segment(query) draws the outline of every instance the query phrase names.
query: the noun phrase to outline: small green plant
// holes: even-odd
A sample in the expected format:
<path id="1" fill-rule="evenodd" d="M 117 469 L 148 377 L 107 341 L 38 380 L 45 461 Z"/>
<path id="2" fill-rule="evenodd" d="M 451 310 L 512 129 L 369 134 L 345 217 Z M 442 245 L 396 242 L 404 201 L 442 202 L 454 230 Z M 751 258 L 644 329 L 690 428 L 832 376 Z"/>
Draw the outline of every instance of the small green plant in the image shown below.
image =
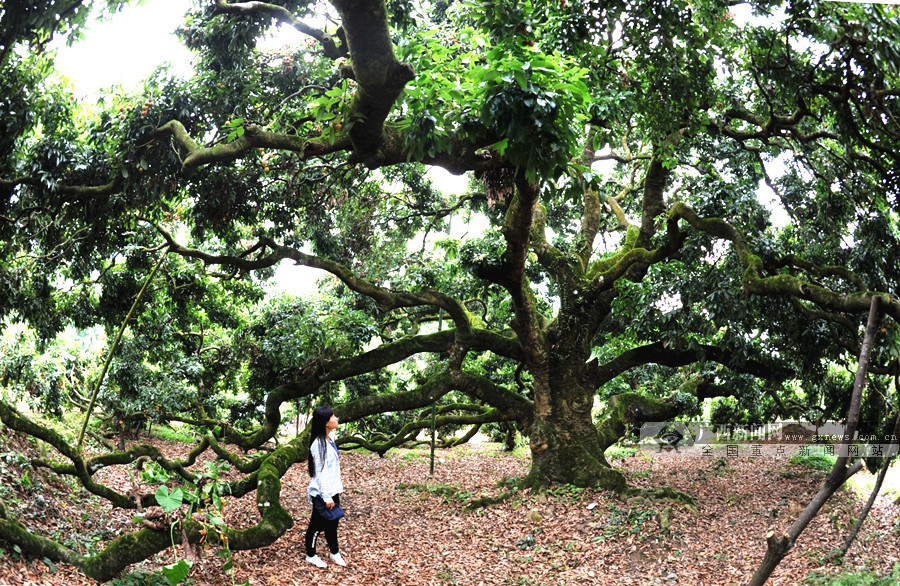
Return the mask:
<path id="1" fill-rule="evenodd" d="M 148 485 L 162 484 L 166 484 L 170 478 L 168 472 L 164 469 L 157 462 L 149 461 L 142 465 L 140 474 L 141 482 Z"/>
<path id="2" fill-rule="evenodd" d="M 161 571 L 154 572 L 150 572 L 142 570 L 137 570 L 123 577 L 114 579 L 109 582 L 110 586 L 168 586 L 169 583 Z"/>
<path id="3" fill-rule="evenodd" d="M 400 483 L 395 488 L 399 490 L 429 494 L 440 497 L 446 502 L 455 500 L 459 501 L 468 499 L 472 494 L 468 491 L 462 490 L 456 486 L 443 483 L 418 483 L 414 484 Z"/>
<path id="4" fill-rule="evenodd" d="M 0 453 L 0 460 L 1 460 L 7 463 L 21 467 L 29 465 L 29 458 L 24 454 L 17 451 L 12 451 L 8 452 Z"/>
<path id="5" fill-rule="evenodd" d="M 594 542 L 604 542 L 616 536 L 634 534 L 638 534 L 646 523 L 653 520 L 659 512 L 655 509 L 644 509 L 632 508 L 626 511 L 614 503 L 608 503 L 607 508 L 609 514 L 603 534 L 598 536 L 593 539 Z"/>
<path id="6" fill-rule="evenodd" d="M 564 502 L 577 502 L 585 499 L 584 493 L 585 489 L 583 487 L 579 487 L 569 484 L 555 485 L 547 490 L 547 495 L 555 497 Z"/>
<path id="7" fill-rule="evenodd" d="M 228 543 L 223 512 L 224 508 L 224 488 L 228 485 L 218 481 L 220 472 L 229 470 L 231 465 L 207 462 L 207 470 L 198 474 L 196 484 L 188 483 L 183 487 L 168 488 L 171 475 L 160 466 L 150 461 L 141 470 L 141 480 L 148 484 L 160 484 L 155 494 L 157 503 L 167 515 L 175 512 L 187 505 L 184 518 L 191 519 L 203 518 L 202 531 L 208 542 L 213 535 L 224 546 L 215 553 L 225 561 L 222 570 L 230 573 L 234 585 L 233 561 Z M 174 537 L 175 528 L 181 521 L 181 517 L 175 517 L 170 524 L 170 533 L 173 551 L 173 563 L 163 567 L 162 573 L 170 586 L 186 582 L 192 563 L 186 559 L 179 559 Z M 137 515 L 134 520 L 138 522 L 142 522 L 142 515 Z M 195 517 L 194 513 L 203 512 L 204 517 Z"/>
<path id="8" fill-rule="evenodd" d="M 428 461 L 428 455 L 424 453 L 413 451 L 408 451 L 400 456 L 400 460 L 411 463 L 424 462 Z"/>
<path id="9" fill-rule="evenodd" d="M 824 565 L 830 561 L 836 565 L 839 565 L 843 563 L 842 557 L 836 557 L 832 559 L 830 555 L 831 550 L 829 548 L 822 546 L 823 547 L 812 548 L 806 552 L 806 556 L 814 565 L 819 566 Z"/>
<path id="10" fill-rule="evenodd" d="M 438 571 L 436 575 L 442 582 L 451 583 L 456 583 L 457 581 L 454 570 L 450 566 L 445 566 Z"/>
<path id="11" fill-rule="evenodd" d="M 20 478 L 19 482 L 25 490 L 30 490 L 34 485 L 30 478 L 27 470 L 25 470 L 22 477 Z"/>
<path id="12" fill-rule="evenodd" d="M 525 537 L 521 539 L 516 542 L 516 546 L 520 549 L 525 550 L 533 548 L 535 545 L 535 538 L 533 533 L 528 533 Z"/>

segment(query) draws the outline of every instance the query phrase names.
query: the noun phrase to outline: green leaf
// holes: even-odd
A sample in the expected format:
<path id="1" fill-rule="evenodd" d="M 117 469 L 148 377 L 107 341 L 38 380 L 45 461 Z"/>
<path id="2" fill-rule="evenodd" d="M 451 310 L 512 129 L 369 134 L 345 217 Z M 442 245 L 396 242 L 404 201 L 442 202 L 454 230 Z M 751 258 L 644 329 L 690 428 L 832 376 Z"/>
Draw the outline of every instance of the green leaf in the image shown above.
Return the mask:
<path id="1" fill-rule="evenodd" d="M 164 486 L 160 486 L 155 495 L 158 504 L 161 506 L 166 513 L 172 512 L 180 507 L 183 501 L 183 493 L 181 489 L 177 488 L 170 493 L 168 487 Z"/>
<path id="2" fill-rule="evenodd" d="M 191 568 L 191 563 L 187 560 L 183 559 L 176 563 L 164 566 L 163 573 L 171 586 L 178 584 L 186 578 Z"/>
<path id="3" fill-rule="evenodd" d="M 515 69 L 513 72 L 517 83 L 522 90 L 526 90 L 528 86 L 528 78 L 525 72 L 521 69 Z"/>
<path id="4" fill-rule="evenodd" d="M 44 557 L 43 560 L 44 564 L 49 568 L 52 573 L 56 573 L 56 567 L 54 563 L 48 557 Z"/>
<path id="5" fill-rule="evenodd" d="M 485 69 L 477 76 L 476 80 L 481 82 L 486 83 L 495 79 L 501 76 L 501 72 L 494 69 Z"/>

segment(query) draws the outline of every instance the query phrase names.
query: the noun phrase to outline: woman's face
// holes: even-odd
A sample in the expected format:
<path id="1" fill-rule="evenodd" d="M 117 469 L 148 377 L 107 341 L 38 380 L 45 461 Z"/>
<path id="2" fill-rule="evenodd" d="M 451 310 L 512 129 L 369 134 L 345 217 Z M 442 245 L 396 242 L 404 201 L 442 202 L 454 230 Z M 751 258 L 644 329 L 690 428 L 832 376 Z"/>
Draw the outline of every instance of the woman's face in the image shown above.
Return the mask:
<path id="1" fill-rule="evenodd" d="M 332 431 L 338 427 L 339 423 L 337 416 L 333 415 L 326 424 L 326 432 L 330 433 Z"/>

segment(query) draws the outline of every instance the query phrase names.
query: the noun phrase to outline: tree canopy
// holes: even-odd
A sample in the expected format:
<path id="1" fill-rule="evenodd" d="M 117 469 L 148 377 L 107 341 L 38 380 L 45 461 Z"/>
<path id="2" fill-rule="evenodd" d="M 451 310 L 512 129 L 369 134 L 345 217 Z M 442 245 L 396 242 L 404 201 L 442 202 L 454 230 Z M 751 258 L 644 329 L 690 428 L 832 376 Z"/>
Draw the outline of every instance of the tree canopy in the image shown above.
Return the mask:
<path id="1" fill-rule="evenodd" d="M 240 453 L 271 445 L 288 406 L 329 400 L 355 433 L 341 442 L 382 453 L 430 426 L 466 428 L 488 424 L 527 435 L 532 455 L 531 486 L 560 482 L 625 490 L 625 480 L 602 455 L 636 422 L 696 416 L 704 399 L 716 397 L 715 420 L 768 422 L 777 418 L 838 419 L 846 415 L 862 331 L 874 295 L 886 317 L 874 345 L 860 431 L 888 429 L 898 408 L 900 253 L 900 20 L 893 6 L 828 2 L 589 1 L 364 0 L 241 2 L 198 0 L 177 33 L 194 55 L 196 76 L 183 80 L 159 69 L 136 95 L 112 91 L 96 104 L 79 103 L 53 75 L 52 57 L 42 50 L 49 35 L 80 31 L 89 2 L 53 3 L 56 14 L 0 9 L 0 316 L 33 328 L 39 349 L 68 326 L 123 332 L 106 376 L 64 385 L 39 403 L 52 413 L 62 403 L 88 410 L 92 382 L 99 390 L 96 410 L 120 426 L 152 420 L 185 422 L 202 433 L 190 462 L 158 461 L 186 482 L 197 482 L 192 460 L 209 449 L 247 475 L 227 488 L 238 496 L 256 491 L 262 522 L 251 529 L 228 533 L 232 549 L 265 546 L 293 523 L 279 503 L 279 476 L 307 453 L 303 437 L 251 459 Z M 96 468 L 157 456 L 144 446 L 92 456 L 0 401 L 0 420 L 57 448 L 57 458 L 44 463 L 120 507 L 160 504 L 156 494 L 134 499 L 93 481 Z M 102 579 L 166 546 L 169 537 L 147 530 L 89 559 L 43 541 L 36 545 Z M 285 259 L 330 274 L 317 297 L 266 296 L 264 282 Z M 444 195 L 426 172 L 431 166 L 471 177 L 465 194 Z M 276 26 L 298 30 L 303 41 L 271 51 L 256 46 Z M 0 537 L 32 544 L 20 525 L 0 518 Z M 3 380 L 21 384 L 24 361 L 6 360 Z M 199 528 L 186 522 L 185 538 L 199 540 Z M 119 3 L 96 2 L 114 12 Z"/>

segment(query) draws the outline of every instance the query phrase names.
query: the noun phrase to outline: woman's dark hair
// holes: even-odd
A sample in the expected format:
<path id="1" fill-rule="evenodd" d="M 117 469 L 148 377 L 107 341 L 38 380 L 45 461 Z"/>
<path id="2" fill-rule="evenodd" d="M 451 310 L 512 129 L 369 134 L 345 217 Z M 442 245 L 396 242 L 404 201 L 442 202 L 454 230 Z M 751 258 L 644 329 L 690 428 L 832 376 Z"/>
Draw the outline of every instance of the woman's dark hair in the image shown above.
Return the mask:
<path id="1" fill-rule="evenodd" d="M 316 473 L 315 464 L 313 456 L 313 450 L 316 443 L 319 450 L 320 460 L 324 466 L 326 451 L 326 442 L 327 432 L 326 425 L 334 414 L 333 408 L 326 406 L 319 406 L 314 411 L 312 416 L 310 437 L 309 444 L 308 469 L 310 477 L 315 477 Z"/>

